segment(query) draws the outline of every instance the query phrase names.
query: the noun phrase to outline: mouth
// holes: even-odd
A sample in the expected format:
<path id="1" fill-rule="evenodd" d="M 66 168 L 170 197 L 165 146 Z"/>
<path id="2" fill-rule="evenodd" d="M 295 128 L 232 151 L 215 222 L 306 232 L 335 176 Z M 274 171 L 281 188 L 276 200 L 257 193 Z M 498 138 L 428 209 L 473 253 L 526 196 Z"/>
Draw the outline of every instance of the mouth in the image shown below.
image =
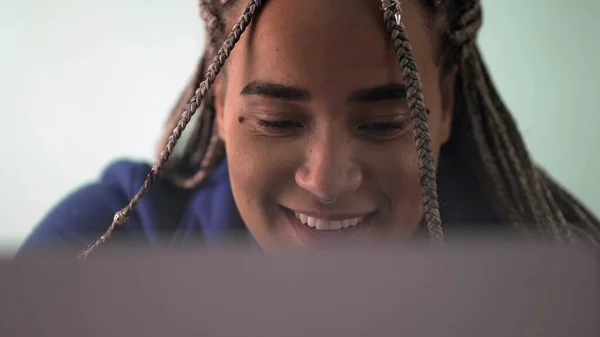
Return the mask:
<path id="1" fill-rule="evenodd" d="M 335 220 L 328 220 L 324 218 L 319 218 L 311 216 L 293 210 L 294 216 L 298 221 L 304 225 L 315 229 L 319 231 L 337 231 L 360 225 L 361 223 L 368 214 L 350 217 L 348 216 L 342 216 Z"/>
<path id="2" fill-rule="evenodd" d="M 328 246 L 337 239 L 360 238 L 374 229 L 373 219 L 376 212 L 328 215 L 311 213 L 289 209 L 282 206 L 283 210 L 297 237 L 302 242 L 307 245 L 314 246 L 319 246 L 322 244 Z"/>

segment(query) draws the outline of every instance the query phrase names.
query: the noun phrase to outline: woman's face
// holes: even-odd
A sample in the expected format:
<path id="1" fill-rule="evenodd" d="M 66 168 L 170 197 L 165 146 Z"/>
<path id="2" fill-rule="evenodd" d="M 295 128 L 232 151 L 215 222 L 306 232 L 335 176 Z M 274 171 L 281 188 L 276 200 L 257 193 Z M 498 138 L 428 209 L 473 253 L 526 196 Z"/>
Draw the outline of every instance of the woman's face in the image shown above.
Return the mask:
<path id="1" fill-rule="evenodd" d="M 416 231 L 423 212 L 420 192 L 418 163 L 405 88 L 398 62 L 383 22 L 379 0 L 269 0 L 234 49 L 228 62 L 226 76 L 221 76 L 216 87 L 216 97 L 220 136 L 225 141 L 232 191 L 242 218 L 261 247 L 268 250 L 281 246 L 326 246 L 335 242 L 366 241 L 391 238 L 405 240 Z M 416 0 L 403 0 L 403 20 L 409 34 L 423 85 L 426 105 L 430 109 L 429 124 L 435 158 L 439 156 L 440 146 L 448 139 L 451 121 L 452 92 L 440 83 L 440 71 L 436 64 L 435 30 L 429 27 L 426 14 Z M 337 199 L 331 204 L 321 203 L 319 199 Z"/>

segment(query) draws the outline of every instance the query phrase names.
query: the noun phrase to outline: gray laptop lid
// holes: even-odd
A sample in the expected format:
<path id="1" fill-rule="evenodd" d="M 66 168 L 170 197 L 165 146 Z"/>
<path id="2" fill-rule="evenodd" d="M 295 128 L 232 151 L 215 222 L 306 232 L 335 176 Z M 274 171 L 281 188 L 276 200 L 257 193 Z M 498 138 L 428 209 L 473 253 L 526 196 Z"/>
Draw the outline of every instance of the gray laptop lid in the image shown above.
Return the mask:
<path id="1" fill-rule="evenodd" d="M 217 252 L 116 252 L 83 261 L 62 257 L 29 257 L 13 262 L 5 261 L 0 266 L 0 336 L 90 337 L 109 336 L 145 337 L 156 336 L 327 336 L 331 337 L 368 336 L 402 336 L 519 337 L 598 336 L 598 263 L 595 252 L 581 248 L 554 250 L 504 244 L 455 249 L 443 254 L 414 249 L 342 250 L 321 253 L 291 252 L 268 256 L 255 252 L 232 250 Z"/>

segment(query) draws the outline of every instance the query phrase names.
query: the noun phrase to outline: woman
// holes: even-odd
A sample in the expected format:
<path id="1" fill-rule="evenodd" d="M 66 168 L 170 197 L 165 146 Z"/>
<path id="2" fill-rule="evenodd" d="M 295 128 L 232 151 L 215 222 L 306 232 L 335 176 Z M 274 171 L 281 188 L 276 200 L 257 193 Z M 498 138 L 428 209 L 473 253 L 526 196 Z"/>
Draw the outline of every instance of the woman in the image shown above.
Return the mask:
<path id="1" fill-rule="evenodd" d="M 495 90 L 474 41 L 481 22 L 481 8 L 478 0 L 407 0 L 399 1 L 353 0 L 252 0 L 200 0 L 200 5 L 207 32 L 207 46 L 197 71 L 168 119 L 163 147 L 154 166 L 131 162 L 117 162 L 108 168 L 100 181 L 78 190 L 57 206 L 29 237 L 22 250 L 69 242 L 81 246 L 92 243 L 83 253 L 85 257 L 112 234 L 127 240 L 139 239 L 154 246 L 178 243 L 197 234 L 214 243 L 229 233 L 246 229 L 262 249 L 271 250 L 283 246 L 327 246 L 333 242 L 376 241 L 384 238 L 404 242 L 422 232 L 441 245 L 450 234 L 479 231 L 536 235 L 548 240 L 600 239 L 597 219 L 532 163 L 514 121 Z M 191 130 L 177 154 L 174 146 L 189 122 Z"/>

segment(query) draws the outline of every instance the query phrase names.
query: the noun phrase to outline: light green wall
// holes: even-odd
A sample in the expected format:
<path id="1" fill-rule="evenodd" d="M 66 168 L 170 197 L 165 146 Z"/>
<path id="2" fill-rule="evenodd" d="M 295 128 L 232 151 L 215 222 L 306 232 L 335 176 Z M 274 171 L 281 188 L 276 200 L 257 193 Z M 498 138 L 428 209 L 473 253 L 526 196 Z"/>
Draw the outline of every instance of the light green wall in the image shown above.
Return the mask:
<path id="1" fill-rule="evenodd" d="M 600 115 L 597 110 L 600 94 L 598 82 L 600 78 L 600 22 L 596 19 L 600 10 L 600 2 L 591 0 L 560 1 L 554 0 L 483 0 L 484 24 L 480 37 L 480 46 L 497 85 L 508 106 L 513 112 L 535 160 L 596 213 L 600 214 L 600 139 Z"/>

